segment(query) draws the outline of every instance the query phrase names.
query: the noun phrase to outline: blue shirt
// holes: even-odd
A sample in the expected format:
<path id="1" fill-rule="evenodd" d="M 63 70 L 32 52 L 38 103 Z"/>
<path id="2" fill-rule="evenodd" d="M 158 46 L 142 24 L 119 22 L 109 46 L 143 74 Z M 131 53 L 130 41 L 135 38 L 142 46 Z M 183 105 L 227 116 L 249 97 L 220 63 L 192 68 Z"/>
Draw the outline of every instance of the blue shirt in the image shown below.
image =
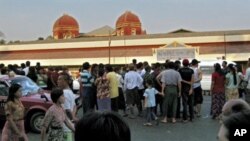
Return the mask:
<path id="1" fill-rule="evenodd" d="M 158 91 L 154 88 L 147 88 L 145 91 L 143 96 L 147 98 L 147 102 L 146 100 L 147 104 L 146 107 L 155 107 L 156 106 L 155 99 L 155 95 L 159 93 L 159 91 Z"/>
<path id="2" fill-rule="evenodd" d="M 80 74 L 80 76 L 81 82 L 83 87 L 91 87 L 94 82 L 94 80 L 92 76 L 87 70 L 83 70 Z"/>

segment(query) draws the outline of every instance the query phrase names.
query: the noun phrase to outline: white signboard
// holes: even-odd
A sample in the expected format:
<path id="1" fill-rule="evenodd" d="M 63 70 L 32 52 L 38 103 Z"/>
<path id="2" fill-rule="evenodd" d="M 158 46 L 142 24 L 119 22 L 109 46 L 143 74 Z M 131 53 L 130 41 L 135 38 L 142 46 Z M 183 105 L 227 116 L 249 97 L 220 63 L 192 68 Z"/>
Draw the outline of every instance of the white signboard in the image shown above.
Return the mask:
<path id="1" fill-rule="evenodd" d="M 174 60 L 186 58 L 195 58 L 196 50 L 196 48 L 192 48 L 180 47 L 175 47 L 173 48 L 158 48 L 157 51 L 157 61 L 164 61 L 168 59 L 171 60 L 173 59 Z"/>

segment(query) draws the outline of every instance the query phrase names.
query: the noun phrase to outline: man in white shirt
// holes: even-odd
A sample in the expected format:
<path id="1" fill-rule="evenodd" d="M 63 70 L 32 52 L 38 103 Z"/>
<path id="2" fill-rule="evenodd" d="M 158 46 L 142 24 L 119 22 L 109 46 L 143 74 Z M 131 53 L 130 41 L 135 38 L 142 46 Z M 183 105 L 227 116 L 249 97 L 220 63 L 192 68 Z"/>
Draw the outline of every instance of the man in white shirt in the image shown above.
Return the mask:
<path id="1" fill-rule="evenodd" d="M 22 70 L 25 72 L 25 76 L 27 76 L 29 72 L 30 62 L 31 61 L 26 61 L 26 67 Z"/>
<path id="2" fill-rule="evenodd" d="M 66 114 L 69 119 L 74 122 L 78 120 L 76 116 L 76 106 L 75 101 L 76 97 L 74 93 L 72 91 L 69 86 L 70 76 L 67 74 L 63 74 L 65 73 L 61 74 L 60 75 L 58 79 L 58 86 L 62 89 L 63 89 L 65 100 L 63 107 L 64 107 L 65 111 Z M 70 129 L 68 129 L 64 124 L 64 132 L 66 136 L 65 137 L 65 141 L 73 141 L 73 135 Z"/>
<path id="3" fill-rule="evenodd" d="M 140 103 L 140 100 L 138 92 L 138 87 L 143 81 L 142 77 L 136 72 L 134 70 L 134 66 L 135 65 L 131 64 L 129 66 L 129 73 L 128 71 L 125 75 L 124 84 L 124 88 L 126 92 L 126 101 L 130 110 L 131 113 L 130 118 L 135 118 L 134 114 L 133 105 L 135 105 L 136 103 L 137 107 Z"/>

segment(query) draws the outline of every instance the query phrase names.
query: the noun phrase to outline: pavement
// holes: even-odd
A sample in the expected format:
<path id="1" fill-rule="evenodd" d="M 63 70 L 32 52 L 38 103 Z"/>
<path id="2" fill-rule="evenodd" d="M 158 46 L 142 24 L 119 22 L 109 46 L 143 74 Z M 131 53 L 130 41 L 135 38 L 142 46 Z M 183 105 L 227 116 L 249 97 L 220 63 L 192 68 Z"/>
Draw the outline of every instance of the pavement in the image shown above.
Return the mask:
<path id="1" fill-rule="evenodd" d="M 211 100 L 211 96 L 204 96 L 204 101 L 202 107 L 202 116 L 199 118 L 195 118 L 193 122 L 189 122 L 185 123 L 178 121 L 174 124 L 170 122 L 165 124 L 166 123 L 160 123 L 158 126 L 154 125 L 149 127 L 142 124 L 146 121 L 141 117 L 136 117 L 136 119 L 130 119 L 125 117 L 125 119 L 128 123 L 130 127 L 131 131 L 131 141 L 216 141 L 216 137 L 220 126 L 218 120 L 212 120 L 209 114 L 210 112 Z M 35 141 L 40 140 L 40 134 L 28 133 L 29 141 Z M 0 126 L 1 130 L 2 126 Z M 0 135 L 1 137 L 1 132 Z"/>

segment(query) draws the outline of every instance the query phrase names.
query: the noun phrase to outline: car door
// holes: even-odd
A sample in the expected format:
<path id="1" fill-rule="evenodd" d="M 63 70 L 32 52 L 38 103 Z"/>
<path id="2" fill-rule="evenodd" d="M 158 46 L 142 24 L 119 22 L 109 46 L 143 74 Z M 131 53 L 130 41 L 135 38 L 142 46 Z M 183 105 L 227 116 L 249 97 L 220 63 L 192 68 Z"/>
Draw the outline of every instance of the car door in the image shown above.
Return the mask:
<path id="1" fill-rule="evenodd" d="M 8 86 L 5 82 L 6 81 L 1 81 L 0 79 L 0 119 L 5 119 L 5 114 L 4 107 L 6 103 L 8 94 L 9 87 Z"/>

